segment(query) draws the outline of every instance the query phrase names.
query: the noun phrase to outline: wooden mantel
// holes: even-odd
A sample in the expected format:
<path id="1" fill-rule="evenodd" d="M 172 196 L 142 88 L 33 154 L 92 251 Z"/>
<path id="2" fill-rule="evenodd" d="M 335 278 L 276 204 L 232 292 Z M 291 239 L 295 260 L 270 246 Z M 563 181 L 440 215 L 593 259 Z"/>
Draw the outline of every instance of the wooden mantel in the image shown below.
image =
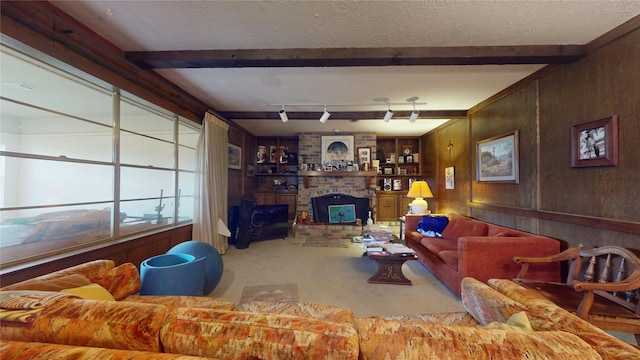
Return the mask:
<path id="1" fill-rule="evenodd" d="M 372 179 L 376 177 L 378 173 L 375 171 L 299 171 L 298 176 L 304 177 L 304 187 L 309 189 L 309 177 L 366 177 L 366 188 L 369 189 Z"/>

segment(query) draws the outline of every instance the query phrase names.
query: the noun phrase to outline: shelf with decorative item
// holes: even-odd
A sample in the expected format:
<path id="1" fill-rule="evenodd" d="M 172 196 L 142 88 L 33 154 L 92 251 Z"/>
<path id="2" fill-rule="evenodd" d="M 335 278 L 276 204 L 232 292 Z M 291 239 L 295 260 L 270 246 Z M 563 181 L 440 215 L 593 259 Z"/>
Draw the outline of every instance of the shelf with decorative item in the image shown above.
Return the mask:
<path id="1" fill-rule="evenodd" d="M 304 184 L 305 188 L 309 188 L 309 177 L 366 177 L 366 188 L 370 188 L 371 180 L 378 175 L 376 171 L 299 171 L 298 176 L 304 177 Z"/>

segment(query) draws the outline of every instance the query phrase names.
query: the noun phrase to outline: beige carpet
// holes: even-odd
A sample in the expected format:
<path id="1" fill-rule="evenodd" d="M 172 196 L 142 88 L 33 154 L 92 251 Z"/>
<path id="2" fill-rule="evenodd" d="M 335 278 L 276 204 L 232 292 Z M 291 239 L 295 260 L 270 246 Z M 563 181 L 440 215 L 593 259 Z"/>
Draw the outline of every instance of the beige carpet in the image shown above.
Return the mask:
<path id="1" fill-rule="evenodd" d="M 359 317 L 378 315 L 395 315 L 443 312 L 464 311 L 460 300 L 417 261 L 409 261 L 404 264 L 403 269 L 405 276 L 413 282 L 413 286 L 370 284 L 366 280 L 377 272 L 377 264 L 372 260 L 362 256 L 364 250 L 357 244 L 352 244 L 347 248 L 306 247 L 291 238 L 270 240 L 253 243 L 246 249 L 237 249 L 232 245 L 223 257 L 224 271 L 220 283 L 209 296 L 221 298 L 238 304 L 242 301 L 243 293 L 246 287 L 263 286 L 274 284 L 295 284 L 299 301 L 304 302 L 325 304 L 350 308 Z"/>

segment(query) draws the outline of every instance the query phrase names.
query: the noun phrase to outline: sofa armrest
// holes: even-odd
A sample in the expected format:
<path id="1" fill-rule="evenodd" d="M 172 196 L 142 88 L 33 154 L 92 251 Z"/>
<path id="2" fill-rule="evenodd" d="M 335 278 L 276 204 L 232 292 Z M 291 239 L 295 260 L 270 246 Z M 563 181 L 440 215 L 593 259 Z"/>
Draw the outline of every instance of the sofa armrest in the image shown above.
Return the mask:
<path id="1" fill-rule="evenodd" d="M 472 237 L 460 237 L 458 243 L 458 271 L 460 278 L 471 277 L 483 282 L 493 278 L 499 278 L 512 279 L 516 277 L 520 269 L 519 265 L 513 262 L 513 257 L 522 255 L 538 257 L 550 256 L 559 252 L 560 242 L 551 238 L 537 236 L 527 237 L 490 237 L 474 236 Z M 542 264 L 530 270 L 531 277 L 537 280 L 552 281 L 560 281 L 560 263 L 551 263 L 549 264 Z"/>

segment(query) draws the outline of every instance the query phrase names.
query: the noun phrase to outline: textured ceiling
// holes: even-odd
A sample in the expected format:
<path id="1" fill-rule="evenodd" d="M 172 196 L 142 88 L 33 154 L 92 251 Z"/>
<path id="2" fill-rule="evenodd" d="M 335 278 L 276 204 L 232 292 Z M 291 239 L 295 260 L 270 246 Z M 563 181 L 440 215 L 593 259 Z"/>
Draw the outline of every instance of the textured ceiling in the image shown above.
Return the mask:
<path id="1" fill-rule="evenodd" d="M 427 47 L 523 45 L 584 45 L 639 14 L 640 1 L 446 1 L 53 1 L 55 5 L 125 51 L 244 49 Z M 277 104 L 368 104 L 381 97 L 400 103 L 415 95 L 428 104 L 419 106 L 419 110 L 466 110 L 541 68 L 544 64 L 525 65 L 345 67 L 160 69 L 156 71 L 218 111 L 279 111 Z M 422 134 L 446 120 L 420 119 L 413 125 L 405 119 L 395 119 L 387 124 L 380 121 L 339 121 L 331 118 L 325 125 L 316 121 L 291 119 L 286 125 L 276 121 L 237 120 L 255 135 L 290 134 L 300 131 L 374 131 L 380 134 L 409 135 Z M 360 106 L 359 110 L 386 110 L 385 106 Z M 410 105 L 398 106 L 397 110 L 411 110 Z M 298 111 L 323 111 L 306 107 Z"/>

